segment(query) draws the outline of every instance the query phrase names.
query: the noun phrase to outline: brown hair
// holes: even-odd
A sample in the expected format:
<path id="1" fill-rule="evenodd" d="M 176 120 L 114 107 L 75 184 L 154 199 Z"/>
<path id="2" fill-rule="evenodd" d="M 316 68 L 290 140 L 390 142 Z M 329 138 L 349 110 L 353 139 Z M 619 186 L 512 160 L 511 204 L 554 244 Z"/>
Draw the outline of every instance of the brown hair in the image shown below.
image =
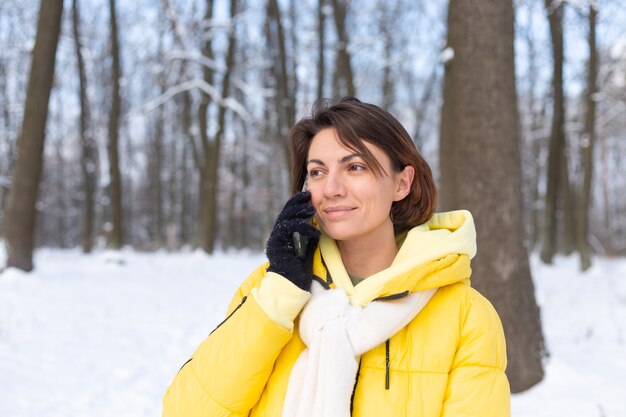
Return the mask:
<path id="1" fill-rule="evenodd" d="M 437 192 L 430 167 L 418 151 L 408 133 L 396 118 L 386 111 L 372 104 L 364 103 L 353 97 L 345 97 L 334 104 L 326 100 L 319 100 L 314 104 L 311 116 L 303 118 L 293 126 L 289 133 L 289 144 L 292 157 L 292 194 L 296 193 L 303 188 L 307 173 L 307 160 L 309 148 L 314 136 L 325 128 L 334 128 L 341 144 L 347 148 L 361 154 L 363 158 L 374 170 L 377 175 L 387 174 L 384 169 L 363 143 L 365 141 L 379 147 L 391 160 L 393 169 L 399 172 L 410 164 L 415 170 L 415 176 L 409 193 L 403 200 L 392 203 L 391 216 L 396 231 L 402 231 L 423 223 L 431 217 L 435 209 L 437 201 Z"/>

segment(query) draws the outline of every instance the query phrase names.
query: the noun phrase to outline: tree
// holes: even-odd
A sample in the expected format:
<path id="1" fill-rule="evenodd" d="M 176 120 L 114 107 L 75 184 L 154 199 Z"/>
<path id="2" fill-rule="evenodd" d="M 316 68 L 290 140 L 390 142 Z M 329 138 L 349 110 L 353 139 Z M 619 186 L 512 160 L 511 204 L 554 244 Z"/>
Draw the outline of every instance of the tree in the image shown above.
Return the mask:
<path id="1" fill-rule="evenodd" d="M 85 253 L 91 252 L 94 242 L 95 201 L 94 201 L 97 184 L 97 146 L 91 132 L 90 125 L 90 110 L 87 95 L 87 79 L 80 35 L 80 16 L 77 0 L 72 0 L 72 17 L 79 82 L 80 115 L 81 166 L 83 177 L 84 205 L 84 214 L 82 240 L 82 246 Z"/>
<path id="2" fill-rule="evenodd" d="M 523 391 L 543 379 L 542 357 L 545 353 L 538 306 L 536 302 L 526 249 L 523 242 L 521 183 L 518 118 L 515 78 L 513 8 L 512 1 L 490 0 L 450 0 L 448 14 L 448 46 L 455 56 L 446 63 L 444 83 L 444 101 L 441 119 L 441 179 L 444 209 L 467 208 L 473 213 L 477 228 L 479 253 L 473 264 L 473 284 L 492 301 L 502 320 L 507 340 L 508 367 L 507 371 L 513 392 Z"/>
<path id="3" fill-rule="evenodd" d="M 205 166 L 208 171 L 208 180 L 210 181 L 213 192 L 209 194 L 207 199 L 204 200 L 204 204 L 208 204 L 204 209 L 204 215 L 211 217 L 204 219 L 205 233 L 204 242 L 203 246 L 206 252 L 213 253 L 217 231 L 217 206 L 220 154 L 226 125 L 225 120 L 227 105 L 226 100 L 228 97 L 230 86 L 230 80 L 235 67 L 235 54 L 236 42 L 235 19 L 237 11 L 237 0 L 230 0 L 230 14 L 231 20 L 229 30 L 228 28 L 229 37 L 225 60 L 225 71 L 222 78 L 221 93 L 221 100 L 218 104 L 217 117 L 217 129 L 209 148 L 209 152 L 206 156 L 205 162 Z"/>
<path id="4" fill-rule="evenodd" d="M 123 245 L 122 220 L 122 184 L 119 163 L 119 131 L 121 111 L 120 81 L 122 76 L 121 71 L 118 28 L 117 24 L 115 0 L 109 0 L 111 53 L 112 58 L 111 77 L 112 88 L 111 107 L 108 126 L 108 148 L 110 181 L 110 197 L 112 224 L 109 242 L 110 247 L 118 249 Z"/>
<path id="5" fill-rule="evenodd" d="M 276 139 L 278 143 L 282 144 L 282 149 L 284 153 L 287 167 L 291 165 L 291 158 L 285 138 L 291 126 L 295 125 L 296 109 L 296 94 L 294 84 L 295 73 L 290 66 L 288 61 L 287 44 L 281 12 L 277 0 L 268 0 L 266 13 L 267 17 L 265 32 L 268 43 L 269 52 L 272 59 L 272 66 L 270 72 L 274 81 L 277 95 L 274 101 L 278 124 L 278 129 L 276 133 Z"/>
<path id="6" fill-rule="evenodd" d="M 552 125 L 549 143 L 549 148 L 546 191 L 542 246 L 540 256 L 545 263 L 551 263 L 553 257 L 557 251 L 557 214 L 559 202 L 565 200 L 565 187 L 568 183 L 565 148 L 566 144 L 564 127 L 565 123 L 565 116 L 563 82 L 564 48 L 563 33 L 563 24 L 564 2 L 551 0 L 545 0 L 545 5 L 548 15 L 553 56 L 553 102 Z M 568 205 L 564 204 L 564 209 L 568 210 Z"/>
<path id="7" fill-rule="evenodd" d="M 598 56 L 596 41 L 596 29 L 597 11 L 593 3 L 595 3 L 590 1 L 588 15 L 588 35 L 589 57 L 587 75 L 587 89 L 585 97 L 586 107 L 585 121 L 583 135 L 581 142 L 581 150 L 583 166 L 583 182 L 580 194 L 579 209 L 579 216 L 577 220 L 577 243 L 581 264 L 581 269 L 585 272 L 591 265 L 591 255 L 588 241 L 589 227 L 589 208 L 591 197 L 591 190 L 593 167 L 593 155 L 596 138 L 595 130 L 596 108 L 596 103 L 595 96 L 597 89 L 598 65 Z"/>
<path id="8" fill-rule="evenodd" d="M 37 32 L 34 46 L 22 127 L 17 146 L 17 155 L 5 221 L 8 252 L 7 265 L 31 272 L 33 266 L 32 259 L 36 218 L 36 205 L 42 169 L 45 132 L 50 94 L 54 77 L 56 53 L 61 24 L 63 0 L 42 0 L 40 4 Z"/>
<path id="9" fill-rule="evenodd" d="M 346 20 L 348 5 L 348 0 L 332 0 L 332 3 L 334 11 L 333 15 L 338 39 L 338 47 L 336 59 L 336 63 L 333 87 L 333 94 L 341 96 L 355 96 L 355 89 L 353 79 L 353 74 L 351 64 L 351 57 L 348 49 L 349 41 L 346 26 Z"/>
<path id="10" fill-rule="evenodd" d="M 390 3 L 378 3 L 378 13 L 380 14 L 379 23 L 379 29 L 383 42 L 383 57 L 382 64 L 383 68 L 382 81 L 382 108 L 390 112 L 391 107 L 395 100 L 393 69 L 396 65 L 392 61 L 392 55 L 396 52 L 395 27 L 400 16 L 400 3 L 396 1 L 394 5 Z"/>
<path id="11" fill-rule="evenodd" d="M 324 98 L 325 70 L 325 43 L 325 21 L 326 17 L 325 12 L 325 0 L 318 0 L 317 28 L 318 46 L 317 78 L 317 88 L 316 99 L 318 100 Z"/>

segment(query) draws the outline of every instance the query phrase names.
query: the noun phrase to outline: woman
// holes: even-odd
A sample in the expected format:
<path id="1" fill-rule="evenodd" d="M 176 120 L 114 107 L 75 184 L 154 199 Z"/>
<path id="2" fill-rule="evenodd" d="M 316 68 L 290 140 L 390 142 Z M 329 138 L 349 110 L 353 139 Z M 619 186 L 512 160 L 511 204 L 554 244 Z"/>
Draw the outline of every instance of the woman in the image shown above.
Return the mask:
<path id="1" fill-rule="evenodd" d="M 430 169 L 416 149 L 405 129 L 392 115 L 375 106 L 348 97 L 333 105 L 318 104 L 311 117 L 302 119 L 291 130 L 289 139 L 293 158 L 292 196 L 278 217 L 267 244 L 268 263 L 260 267 L 241 285 L 229 308 L 228 317 L 209 336 L 177 374 L 164 398 L 163 416 L 409 416 L 421 417 L 448 416 L 509 417 L 509 387 L 505 374 L 506 352 L 502 326 L 493 306 L 469 285 L 470 260 L 476 253 L 474 221 L 467 210 L 435 214 L 436 192 Z"/>

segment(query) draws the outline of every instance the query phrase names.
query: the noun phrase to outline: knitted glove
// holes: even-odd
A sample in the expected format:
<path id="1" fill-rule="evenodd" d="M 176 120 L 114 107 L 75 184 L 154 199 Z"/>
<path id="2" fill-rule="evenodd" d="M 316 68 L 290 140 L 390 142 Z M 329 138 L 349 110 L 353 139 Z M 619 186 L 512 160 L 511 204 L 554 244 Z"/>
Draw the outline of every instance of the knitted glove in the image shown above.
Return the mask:
<path id="1" fill-rule="evenodd" d="M 309 291 L 312 280 L 312 265 L 313 255 L 319 240 L 320 232 L 312 226 L 310 221 L 315 212 L 314 208 L 311 204 L 311 192 L 305 191 L 297 194 L 288 201 L 279 215 L 267 243 L 266 254 L 270 263 L 267 271 L 276 273 L 284 277 L 303 290 Z M 294 232 L 298 232 L 302 240 L 306 242 L 306 248 L 303 247 L 303 254 L 298 256 L 294 242 Z"/>

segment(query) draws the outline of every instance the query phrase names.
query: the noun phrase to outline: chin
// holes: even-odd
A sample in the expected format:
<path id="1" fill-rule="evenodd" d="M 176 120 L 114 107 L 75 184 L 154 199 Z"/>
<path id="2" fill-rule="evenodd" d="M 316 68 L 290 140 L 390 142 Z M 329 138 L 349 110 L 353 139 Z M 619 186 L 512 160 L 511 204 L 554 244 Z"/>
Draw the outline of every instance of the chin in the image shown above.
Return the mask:
<path id="1" fill-rule="evenodd" d="M 355 238 L 354 228 L 350 227 L 343 227 L 335 225 L 331 225 L 331 227 L 323 227 L 322 229 L 326 235 L 337 241 L 343 241 L 350 240 Z"/>

